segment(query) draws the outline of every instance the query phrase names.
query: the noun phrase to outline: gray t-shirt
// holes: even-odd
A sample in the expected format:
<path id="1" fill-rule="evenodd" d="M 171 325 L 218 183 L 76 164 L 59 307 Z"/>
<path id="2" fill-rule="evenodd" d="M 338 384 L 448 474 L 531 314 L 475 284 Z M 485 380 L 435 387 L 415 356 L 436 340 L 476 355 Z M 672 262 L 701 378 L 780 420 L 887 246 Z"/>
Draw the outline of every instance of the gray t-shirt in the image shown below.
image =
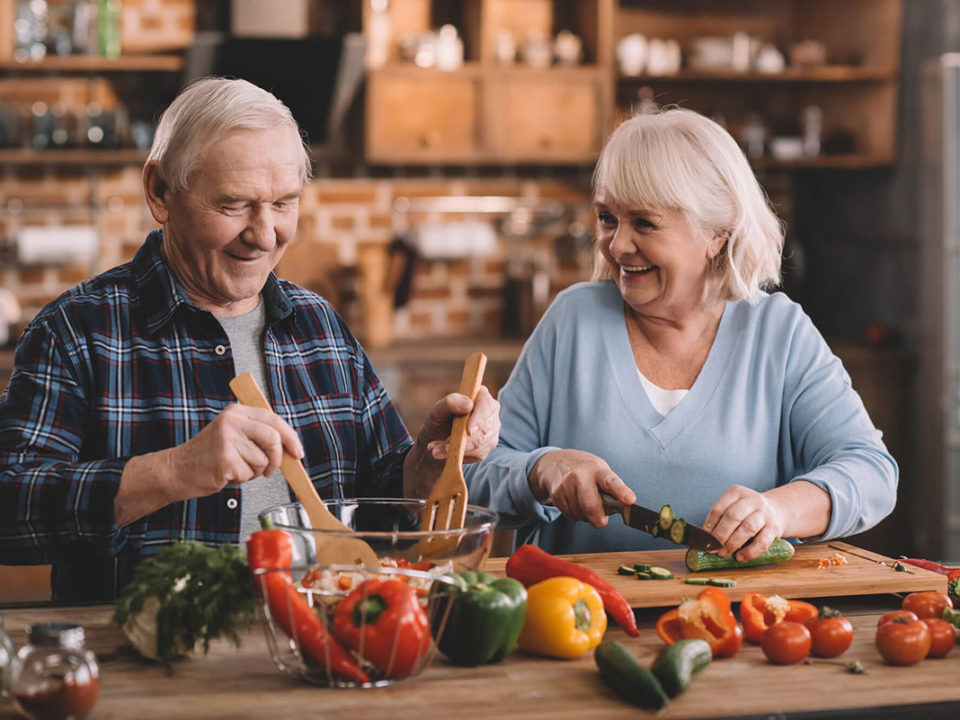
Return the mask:
<path id="1" fill-rule="evenodd" d="M 263 341 L 266 322 L 266 309 L 262 300 L 255 310 L 240 316 L 218 318 L 229 340 L 233 356 L 236 375 L 250 371 L 264 393 L 269 396 L 267 389 L 265 356 Z M 242 544 L 254 531 L 260 529 L 258 514 L 266 508 L 291 501 L 289 489 L 282 474 L 277 470 L 269 477 L 259 476 L 241 485 L 241 501 L 237 511 L 241 513 L 239 538 Z"/>

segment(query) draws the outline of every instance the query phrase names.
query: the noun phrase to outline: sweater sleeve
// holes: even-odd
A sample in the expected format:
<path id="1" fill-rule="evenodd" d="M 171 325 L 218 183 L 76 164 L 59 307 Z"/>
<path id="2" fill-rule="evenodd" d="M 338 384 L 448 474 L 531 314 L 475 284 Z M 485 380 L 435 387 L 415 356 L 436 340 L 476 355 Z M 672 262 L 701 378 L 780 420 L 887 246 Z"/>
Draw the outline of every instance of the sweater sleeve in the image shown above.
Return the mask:
<path id="1" fill-rule="evenodd" d="M 500 527 L 520 528 L 538 523 L 551 522 L 561 516 L 557 508 L 539 503 L 528 484 L 529 473 L 540 457 L 559 448 L 546 445 L 550 420 L 551 402 L 557 347 L 557 312 L 555 303 L 547 312 L 525 345 L 508 380 L 499 393 L 501 425 L 499 444 L 484 461 L 464 467 L 471 502 L 489 507 L 501 514 Z"/>
<path id="2" fill-rule="evenodd" d="M 899 467 L 883 445 L 881 432 L 874 427 L 840 360 L 831 352 L 826 343 L 807 317 L 801 314 L 794 330 L 787 358 L 784 392 L 784 415 L 786 436 L 781 440 L 791 448 L 794 460 L 792 481 L 806 480 L 829 492 L 832 502 L 831 518 L 826 532 L 816 540 L 824 540 L 859 533 L 875 525 L 891 512 L 896 502 Z"/>

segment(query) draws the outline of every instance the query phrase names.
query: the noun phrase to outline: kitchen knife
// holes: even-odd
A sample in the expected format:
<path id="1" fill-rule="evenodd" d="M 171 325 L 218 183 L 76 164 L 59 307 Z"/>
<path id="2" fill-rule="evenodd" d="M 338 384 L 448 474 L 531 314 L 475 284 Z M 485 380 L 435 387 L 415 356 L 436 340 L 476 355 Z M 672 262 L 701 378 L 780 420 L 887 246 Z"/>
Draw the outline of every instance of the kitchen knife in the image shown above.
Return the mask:
<path id="1" fill-rule="evenodd" d="M 650 509 L 637 504 L 631 505 L 625 505 L 608 493 L 600 492 L 605 510 L 608 514 L 618 513 L 622 516 L 625 524 L 635 529 L 652 534 L 652 530 L 659 522 L 659 512 Z M 709 551 L 722 549 L 722 543 L 712 534 L 698 526 L 687 523 L 685 545 L 695 549 Z M 669 539 L 664 530 L 656 536 Z"/>

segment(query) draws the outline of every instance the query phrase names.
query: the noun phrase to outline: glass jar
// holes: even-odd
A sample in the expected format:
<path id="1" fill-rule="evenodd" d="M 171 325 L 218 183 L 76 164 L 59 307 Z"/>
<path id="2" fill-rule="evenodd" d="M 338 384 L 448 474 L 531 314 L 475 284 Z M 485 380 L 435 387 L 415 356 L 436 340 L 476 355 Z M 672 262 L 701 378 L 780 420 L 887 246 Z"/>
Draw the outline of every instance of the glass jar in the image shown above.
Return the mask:
<path id="1" fill-rule="evenodd" d="M 16 650 L 15 645 L 12 639 L 5 631 L 3 624 L 3 618 L 0 614 L 0 707 L 6 704 L 12 694 L 13 680 L 15 675 L 16 661 Z"/>
<path id="2" fill-rule="evenodd" d="M 65 623 L 39 623 L 28 628 L 28 643 L 18 653 L 19 670 L 14 681 L 13 695 L 23 712 L 34 720 L 70 720 L 84 718 L 95 705 L 99 691 L 99 671 L 95 654 L 84 647 L 84 630 L 80 625 Z"/>

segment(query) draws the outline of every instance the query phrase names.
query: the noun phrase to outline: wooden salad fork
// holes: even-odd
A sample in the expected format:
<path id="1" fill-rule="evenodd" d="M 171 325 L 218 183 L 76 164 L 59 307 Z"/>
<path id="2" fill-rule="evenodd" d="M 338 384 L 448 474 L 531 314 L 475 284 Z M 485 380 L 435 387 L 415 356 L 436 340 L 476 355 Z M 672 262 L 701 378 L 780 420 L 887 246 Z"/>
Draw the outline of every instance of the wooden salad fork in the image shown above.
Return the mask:
<path id="1" fill-rule="evenodd" d="M 469 415 L 454 417 L 451 430 L 449 452 L 442 472 L 428 497 L 421 514 L 421 531 L 459 529 L 464 527 L 468 493 L 462 469 Z M 475 401 L 482 383 L 487 357 L 483 352 L 477 352 L 467 358 L 458 391 Z M 435 555 L 446 550 L 450 544 L 438 538 L 424 538 L 420 543 L 422 555 Z"/>
<path id="2" fill-rule="evenodd" d="M 306 512 L 313 529 L 337 531 L 354 534 L 352 530 L 337 519 L 324 505 L 300 460 L 284 450 L 280 468 L 282 473 Z M 379 568 L 379 559 L 370 545 L 358 537 L 338 536 L 325 536 L 320 533 L 312 533 L 316 543 L 317 561 L 327 565 L 363 565 L 369 568 Z M 235 377 L 229 384 L 241 405 L 271 410 L 270 405 L 251 373 L 247 372 Z"/>

